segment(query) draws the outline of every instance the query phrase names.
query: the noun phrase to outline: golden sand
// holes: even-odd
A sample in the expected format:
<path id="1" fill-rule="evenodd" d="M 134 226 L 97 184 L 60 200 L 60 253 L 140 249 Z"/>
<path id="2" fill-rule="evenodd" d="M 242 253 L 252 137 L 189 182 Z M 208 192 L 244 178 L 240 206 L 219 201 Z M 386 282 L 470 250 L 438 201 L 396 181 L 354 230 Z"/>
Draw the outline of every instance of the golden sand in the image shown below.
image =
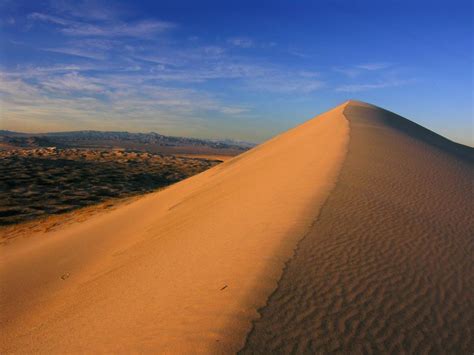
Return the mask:
<path id="1" fill-rule="evenodd" d="M 340 106 L 241 155 L 207 171 L 123 207 L 37 238 L 24 238 L 1 248 L 1 348 L 3 352 L 158 352 L 188 353 L 195 352 L 234 352 L 241 348 L 260 307 L 275 288 L 286 260 L 290 258 L 298 240 L 306 233 L 334 185 L 345 155 L 349 134 L 348 122 L 342 114 L 344 106 Z"/>

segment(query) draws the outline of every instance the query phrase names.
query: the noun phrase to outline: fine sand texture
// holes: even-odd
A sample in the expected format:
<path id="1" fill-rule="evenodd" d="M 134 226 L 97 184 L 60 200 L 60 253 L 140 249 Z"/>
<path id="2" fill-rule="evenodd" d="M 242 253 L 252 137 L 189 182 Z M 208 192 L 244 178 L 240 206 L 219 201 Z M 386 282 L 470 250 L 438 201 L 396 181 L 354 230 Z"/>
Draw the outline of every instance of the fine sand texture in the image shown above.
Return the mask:
<path id="1" fill-rule="evenodd" d="M 344 104 L 247 152 L 197 175 L 114 210 L 45 234 L 15 239 L 0 248 L 0 353 L 234 353 L 244 346 L 246 337 L 268 297 L 276 288 L 286 262 L 292 255 L 297 243 L 308 231 L 334 186 L 346 154 L 349 137 L 349 124 L 343 114 Z"/>
<path id="2" fill-rule="evenodd" d="M 308 234 L 299 242 L 295 255 L 287 264 L 277 289 L 260 312 L 262 317 L 256 321 L 241 354 L 312 353 L 400 353 L 423 354 L 431 353 L 470 354 L 474 351 L 474 292 L 473 149 L 456 144 L 401 117 L 374 106 L 352 101 L 345 106 L 344 114 L 350 125 L 350 138 L 347 155 L 336 186 Z"/>

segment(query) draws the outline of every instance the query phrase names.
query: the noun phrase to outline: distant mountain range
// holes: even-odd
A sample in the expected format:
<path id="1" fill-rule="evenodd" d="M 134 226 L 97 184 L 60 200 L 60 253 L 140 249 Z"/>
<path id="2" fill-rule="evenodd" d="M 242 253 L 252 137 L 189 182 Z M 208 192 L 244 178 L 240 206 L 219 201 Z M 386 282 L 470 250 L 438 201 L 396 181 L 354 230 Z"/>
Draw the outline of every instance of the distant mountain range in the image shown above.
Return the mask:
<path id="1" fill-rule="evenodd" d="M 253 147 L 255 144 L 242 141 L 235 141 L 227 139 L 223 140 L 213 140 L 168 136 L 162 135 L 154 132 L 146 133 L 138 133 L 107 131 L 94 131 L 88 130 L 82 131 L 39 133 L 28 133 L 16 132 L 5 130 L 0 130 L 0 144 L 3 146 L 23 148 L 45 147 L 54 146 L 60 148 L 118 148 L 144 150 L 155 152 L 171 153 L 212 154 L 225 154 L 234 155 Z"/>

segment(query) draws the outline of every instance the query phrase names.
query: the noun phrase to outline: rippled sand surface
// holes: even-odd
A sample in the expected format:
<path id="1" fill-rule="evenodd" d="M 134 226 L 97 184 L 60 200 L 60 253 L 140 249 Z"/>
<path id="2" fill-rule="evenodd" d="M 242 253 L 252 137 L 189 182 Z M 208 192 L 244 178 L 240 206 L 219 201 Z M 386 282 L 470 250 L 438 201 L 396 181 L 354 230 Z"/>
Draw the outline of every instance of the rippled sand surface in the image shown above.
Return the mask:
<path id="1" fill-rule="evenodd" d="M 277 290 L 273 293 L 250 334 L 242 353 L 468 353 L 474 348 L 473 328 L 474 322 L 474 272 L 473 261 L 474 249 L 472 149 L 455 144 L 397 115 L 373 106 L 351 101 L 343 111 L 350 124 L 350 138 L 347 155 L 336 186 L 310 231 L 299 244 L 295 255 L 288 263 Z"/>

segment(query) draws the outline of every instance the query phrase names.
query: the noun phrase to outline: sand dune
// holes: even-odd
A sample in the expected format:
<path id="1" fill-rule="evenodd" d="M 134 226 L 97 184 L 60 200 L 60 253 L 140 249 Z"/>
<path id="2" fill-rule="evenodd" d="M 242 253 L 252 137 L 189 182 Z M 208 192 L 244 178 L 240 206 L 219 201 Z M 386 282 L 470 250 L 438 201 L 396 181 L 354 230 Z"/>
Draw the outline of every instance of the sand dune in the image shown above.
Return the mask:
<path id="1" fill-rule="evenodd" d="M 393 113 L 359 102 L 351 102 L 343 111 L 350 124 L 350 139 L 347 155 L 337 183 L 310 232 L 298 245 L 295 257 L 288 263 L 277 288 L 261 312 L 262 318 L 257 321 L 241 353 L 422 353 L 468 354 L 474 349 L 473 327 L 474 323 L 474 256 L 473 191 L 473 150 L 449 141 Z"/>
<path id="2" fill-rule="evenodd" d="M 473 295 L 472 149 L 455 144 L 403 118 L 373 106 L 350 101 L 212 169 L 105 214 L 41 236 L 18 239 L 1 249 L 1 352 L 131 352 L 194 353 L 271 353 L 332 351 L 347 352 L 429 351 L 472 352 Z"/>
<path id="3" fill-rule="evenodd" d="M 265 304 L 266 298 L 275 288 L 286 260 L 290 257 L 298 239 L 307 231 L 333 186 L 345 154 L 348 137 L 348 124 L 342 114 L 343 107 L 339 107 L 252 150 L 207 171 L 109 213 L 47 235 L 20 239 L 1 249 L 1 335 L 3 352 L 123 352 L 133 350 L 137 352 L 234 352 L 241 348 L 253 320 L 258 317 L 257 309 Z"/>

